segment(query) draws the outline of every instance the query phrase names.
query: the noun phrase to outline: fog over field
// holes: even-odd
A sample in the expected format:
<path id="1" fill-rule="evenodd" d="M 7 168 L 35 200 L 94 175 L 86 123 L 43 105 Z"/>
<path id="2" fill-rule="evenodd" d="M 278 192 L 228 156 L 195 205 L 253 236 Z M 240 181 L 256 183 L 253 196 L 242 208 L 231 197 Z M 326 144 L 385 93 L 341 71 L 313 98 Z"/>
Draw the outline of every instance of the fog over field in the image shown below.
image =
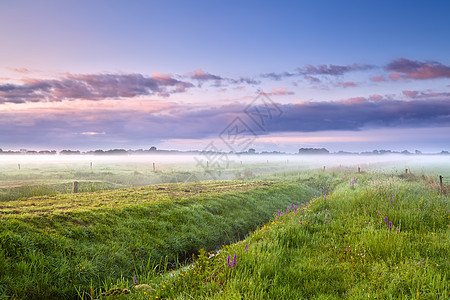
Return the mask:
<path id="1" fill-rule="evenodd" d="M 247 168 L 269 166 L 289 170 L 296 169 L 301 170 L 306 169 L 343 167 L 348 168 L 361 168 L 361 170 L 374 169 L 397 170 L 409 168 L 411 172 L 433 172 L 433 169 L 444 169 L 450 167 L 450 155 L 407 155 L 397 154 L 375 155 L 339 155 L 335 154 L 325 155 L 272 154 L 256 154 L 252 155 L 246 154 L 239 155 L 233 154 L 220 154 L 216 153 L 210 154 L 166 154 L 144 155 L 6 155 L 0 156 L 0 163 L 1 173 L 10 170 L 18 170 L 19 163 L 22 171 L 32 170 L 38 168 L 43 169 L 50 168 L 83 169 L 90 170 L 92 162 L 92 170 L 106 169 L 153 170 L 153 162 L 157 171 L 183 170 L 188 171 L 206 169 L 224 170 L 241 166 Z"/>

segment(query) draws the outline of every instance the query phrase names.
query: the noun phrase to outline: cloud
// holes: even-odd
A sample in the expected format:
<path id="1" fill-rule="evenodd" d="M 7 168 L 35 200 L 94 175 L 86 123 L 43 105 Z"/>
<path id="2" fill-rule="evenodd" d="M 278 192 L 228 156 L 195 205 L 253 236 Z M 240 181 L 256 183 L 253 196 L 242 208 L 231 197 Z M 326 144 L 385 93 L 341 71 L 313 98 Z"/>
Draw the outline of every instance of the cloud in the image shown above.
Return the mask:
<path id="1" fill-rule="evenodd" d="M 303 78 L 307 80 L 311 83 L 318 84 L 316 83 L 321 83 L 321 80 L 319 78 L 312 76 L 308 75 L 304 75 Z"/>
<path id="2" fill-rule="evenodd" d="M 279 73 L 273 72 L 269 72 L 271 73 L 266 73 L 259 75 L 263 78 L 267 78 L 278 81 L 284 78 L 288 78 L 290 77 L 297 76 L 299 75 L 295 73 L 285 72 Z"/>
<path id="3" fill-rule="evenodd" d="M 450 126 L 450 96 L 445 99 L 404 101 L 383 99 L 378 95 L 374 95 L 368 98 L 358 97 L 339 101 L 317 102 L 301 102 L 279 106 L 283 112 L 283 117 L 277 122 L 269 123 L 268 131 L 278 131 L 307 132 L 331 130 L 347 130 L 354 131 L 372 127 L 376 128 L 391 127 L 426 127 L 432 124 Z"/>
<path id="4" fill-rule="evenodd" d="M 200 69 L 194 71 L 187 74 L 187 78 L 191 80 L 195 80 L 199 81 L 199 87 L 201 87 L 204 82 L 208 81 L 212 81 L 211 86 L 216 87 L 224 87 L 228 84 L 239 84 L 256 85 L 260 85 L 261 81 L 251 78 L 247 77 L 240 77 L 237 79 L 232 78 L 228 78 L 206 72 Z"/>
<path id="5" fill-rule="evenodd" d="M 421 99 L 425 100 L 434 99 L 449 99 L 450 97 L 450 93 L 446 93 L 444 92 L 440 93 L 436 92 L 431 92 L 415 91 L 405 90 L 401 92 L 406 96 L 412 99 Z"/>
<path id="6" fill-rule="evenodd" d="M 272 96 L 287 95 L 294 95 L 295 93 L 291 91 L 287 91 L 285 87 L 281 87 L 278 89 L 273 89 L 271 93 L 267 93 L 268 96 Z"/>
<path id="7" fill-rule="evenodd" d="M 229 82 L 233 84 L 245 84 L 254 85 L 258 85 L 262 82 L 261 81 L 254 79 L 246 77 L 241 77 L 238 79 L 229 79 Z"/>
<path id="8" fill-rule="evenodd" d="M 319 65 L 308 65 L 304 67 L 300 67 L 295 70 L 295 72 L 274 72 L 264 73 L 259 76 L 265 78 L 271 79 L 277 81 L 287 78 L 298 76 L 302 76 L 306 79 L 311 81 L 318 78 L 312 77 L 310 75 L 320 75 L 339 76 L 349 72 L 359 71 L 363 71 L 375 68 L 375 66 L 363 64 L 340 65 L 336 65 L 330 64 L 331 65 L 323 64 Z"/>
<path id="9" fill-rule="evenodd" d="M 12 103 L 41 102 L 45 101 L 49 102 L 80 99 L 91 100 L 100 100 L 110 98 L 116 99 L 121 98 L 130 98 L 149 95 L 168 95 L 179 92 L 183 92 L 188 88 L 193 86 L 190 82 L 178 80 L 168 75 L 155 73 L 151 77 L 136 73 L 126 74 L 72 74 L 68 73 L 64 76 L 56 79 L 41 79 L 27 78 L 22 80 L 23 84 L 6 84 L 0 85 L 0 103 Z"/>
<path id="10" fill-rule="evenodd" d="M 25 73 L 30 73 L 30 70 L 26 68 L 6 68 L 16 73 L 27 74 Z"/>
<path id="11" fill-rule="evenodd" d="M 335 76 L 342 75 L 345 73 L 356 71 L 363 71 L 375 68 L 371 65 L 362 64 L 342 65 L 335 65 L 331 64 L 329 65 L 323 64 L 315 66 L 311 65 L 301 68 L 296 69 L 300 74 L 307 75 L 328 75 Z"/>
<path id="12" fill-rule="evenodd" d="M 376 77 L 371 77 L 370 80 L 374 82 L 385 82 L 387 81 L 384 77 L 380 76 L 374 76 Z"/>
<path id="13" fill-rule="evenodd" d="M 92 136 L 97 135 L 103 135 L 107 134 L 104 132 L 99 132 L 90 131 L 86 132 L 82 132 L 79 134 L 84 135 Z"/>
<path id="14" fill-rule="evenodd" d="M 387 71 L 395 72 L 390 75 L 391 79 L 395 80 L 401 78 L 417 79 L 420 80 L 436 78 L 450 78 L 450 67 L 434 61 L 427 61 L 423 62 L 419 61 L 414 61 L 402 58 L 390 62 L 386 67 Z"/>
<path id="15" fill-rule="evenodd" d="M 437 95 L 433 97 L 408 101 L 394 100 L 378 95 L 323 102 L 308 101 L 277 105 L 282 112 L 281 116 L 267 120 L 266 131 L 262 131 L 244 112 L 249 103 L 236 103 L 225 105 L 200 105 L 168 103 L 164 101 L 143 101 L 139 99 L 131 99 L 125 103 L 112 100 L 93 101 L 84 106 L 79 104 L 83 101 L 63 102 L 55 102 L 51 108 L 39 103 L 27 109 L 1 110 L 0 133 L 4 149 L 7 145 L 29 146 L 24 144 L 40 145 L 45 148 L 51 140 L 53 147 L 82 147 L 90 149 L 97 147 L 126 147 L 130 145 L 146 145 L 158 140 L 190 138 L 194 139 L 215 138 L 238 116 L 260 136 L 271 133 L 294 132 L 314 132 L 342 130 L 347 131 L 360 131 L 369 128 L 422 128 L 432 126 L 450 126 L 450 93 Z M 290 93 L 280 88 L 275 91 L 279 94 Z"/>
<path id="16" fill-rule="evenodd" d="M 224 79 L 220 76 L 205 72 L 203 70 L 199 69 L 196 70 L 187 74 L 189 78 L 201 81 L 216 80 L 220 80 Z"/>
<path id="17" fill-rule="evenodd" d="M 346 81 L 348 82 L 343 82 L 337 83 L 332 86 L 337 87 L 341 87 L 345 88 L 352 87 L 356 87 L 357 85 L 356 83 L 351 81 Z"/>
<path id="18" fill-rule="evenodd" d="M 418 91 L 413 91 L 405 90 L 401 92 L 406 96 L 411 98 L 415 98 L 419 93 Z"/>

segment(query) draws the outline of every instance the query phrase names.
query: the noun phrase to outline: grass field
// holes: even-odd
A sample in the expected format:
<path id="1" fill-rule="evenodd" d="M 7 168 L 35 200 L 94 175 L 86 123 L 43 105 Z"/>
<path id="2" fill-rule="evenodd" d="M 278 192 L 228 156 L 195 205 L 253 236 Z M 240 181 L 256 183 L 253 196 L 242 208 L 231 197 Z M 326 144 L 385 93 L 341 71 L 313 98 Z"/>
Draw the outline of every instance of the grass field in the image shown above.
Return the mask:
<path id="1" fill-rule="evenodd" d="M 17 297 L 22 299 L 77 298 L 76 288 L 87 291 L 92 283 L 96 290 L 106 281 L 132 275 L 135 269 L 165 261 L 172 267 L 178 261 L 184 261 L 203 248 L 211 250 L 240 239 L 260 225 L 268 221 L 274 211 L 294 202 L 299 203 L 305 202 L 313 196 L 314 190 L 304 185 L 288 183 L 263 181 L 216 181 L 210 182 L 159 185 L 93 193 L 63 194 L 13 201 L 3 201 L 0 206 L 0 295 Z"/>
<path id="2" fill-rule="evenodd" d="M 368 298 L 445 299 L 449 292 L 449 204 L 447 195 L 441 195 L 436 175 L 428 176 L 426 166 L 418 167 L 408 164 L 412 174 L 402 173 L 405 163 L 392 167 L 377 164 L 368 172 L 352 173 L 356 166 L 326 168 L 319 171 L 290 170 L 280 165 L 267 173 L 267 163 L 253 165 L 257 172 L 239 164 L 227 174 L 239 180 L 189 182 L 116 189 L 121 184 L 97 177 L 99 187 L 87 180 L 82 193 L 71 194 L 43 188 L 52 179 L 74 180 L 74 168 L 36 168 L 42 172 L 37 197 L 12 196 L 11 185 L 0 205 L 0 298 L 13 299 L 234 299 L 336 299 L 340 298 L 355 299 Z M 106 170 L 84 172 L 78 180 L 91 176 L 102 176 L 101 172 L 112 172 L 112 177 L 129 174 L 131 178 L 145 172 L 150 176 L 156 175 L 149 171 L 124 169 L 105 165 Z M 27 173 L 13 174 L 17 170 L 10 170 L 1 176 L 10 179 L 17 175 L 18 182 L 28 176 L 34 180 L 39 179 Z M 159 175 L 201 174 L 204 170 L 190 173 L 182 169 L 155 172 Z M 110 182 L 109 191 L 100 185 Z M 443 171 L 447 170 L 445 164 L 439 164 Z"/>

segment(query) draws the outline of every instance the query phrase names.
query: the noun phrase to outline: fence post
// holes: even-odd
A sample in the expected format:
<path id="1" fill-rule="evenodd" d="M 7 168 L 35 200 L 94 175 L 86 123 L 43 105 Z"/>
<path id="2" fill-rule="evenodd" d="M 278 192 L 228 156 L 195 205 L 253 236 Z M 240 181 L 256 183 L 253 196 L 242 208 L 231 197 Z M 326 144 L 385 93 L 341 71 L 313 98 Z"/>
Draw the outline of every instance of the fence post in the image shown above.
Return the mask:
<path id="1" fill-rule="evenodd" d="M 358 167 L 358 173 L 362 172 L 361 171 L 360 167 Z"/>
<path id="2" fill-rule="evenodd" d="M 21 169 L 20 162 L 18 165 L 18 169 L 20 170 Z"/>
<path id="3" fill-rule="evenodd" d="M 443 176 L 441 175 L 439 176 L 440 182 L 441 194 L 443 194 Z"/>
<path id="4" fill-rule="evenodd" d="M 156 171 L 156 167 L 154 161 L 153 164 L 153 171 Z"/>
<path id="5" fill-rule="evenodd" d="M 73 184 L 72 192 L 75 193 L 79 192 L 78 191 L 78 182 L 76 181 L 74 181 Z"/>
<path id="6" fill-rule="evenodd" d="M 408 173 L 408 169 L 406 167 L 405 172 L 407 175 Z"/>

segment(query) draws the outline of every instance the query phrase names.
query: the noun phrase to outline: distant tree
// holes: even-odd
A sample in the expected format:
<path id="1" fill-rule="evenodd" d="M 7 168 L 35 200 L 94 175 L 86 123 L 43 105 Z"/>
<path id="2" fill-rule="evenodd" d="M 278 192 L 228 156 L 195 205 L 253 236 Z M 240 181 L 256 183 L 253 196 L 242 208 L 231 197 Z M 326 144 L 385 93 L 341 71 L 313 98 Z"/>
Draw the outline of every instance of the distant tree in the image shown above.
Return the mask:
<path id="1" fill-rule="evenodd" d="M 127 154 L 128 152 L 124 149 L 112 149 L 105 152 L 107 154 Z"/>
<path id="2" fill-rule="evenodd" d="M 78 150 L 64 150 L 60 151 L 60 154 L 65 155 L 81 154 L 80 153 L 80 151 Z"/>
<path id="3" fill-rule="evenodd" d="M 418 150 L 415 150 L 415 154 L 418 155 L 422 154 L 422 152 Z"/>
<path id="4" fill-rule="evenodd" d="M 329 151 L 327 149 L 323 148 L 300 148 L 299 150 L 299 154 L 329 154 Z"/>
<path id="5" fill-rule="evenodd" d="M 400 153 L 408 155 L 411 154 L 408 150 L 404 150 Z"/>
<path id="6" fill-rule="evenodd" d="M 449 151 L 444 151 L 444 150 L 439 153 L 443 155 L 448 155 L 449 153 Z"/>
<path id="7" fill-rule="evenodd" d="M 248 153 L 251 154 L 255 154 L 256 152 L 256 150 L 252 148 L 250 148 L 249 150 L 248 148 Z"/>
<path id="8" fill-rule="evenodd" d="M 158 149 L 154 146 L 150 147 L 149 151 L 152 152 L 156 152 L 157 150 Z"/>

